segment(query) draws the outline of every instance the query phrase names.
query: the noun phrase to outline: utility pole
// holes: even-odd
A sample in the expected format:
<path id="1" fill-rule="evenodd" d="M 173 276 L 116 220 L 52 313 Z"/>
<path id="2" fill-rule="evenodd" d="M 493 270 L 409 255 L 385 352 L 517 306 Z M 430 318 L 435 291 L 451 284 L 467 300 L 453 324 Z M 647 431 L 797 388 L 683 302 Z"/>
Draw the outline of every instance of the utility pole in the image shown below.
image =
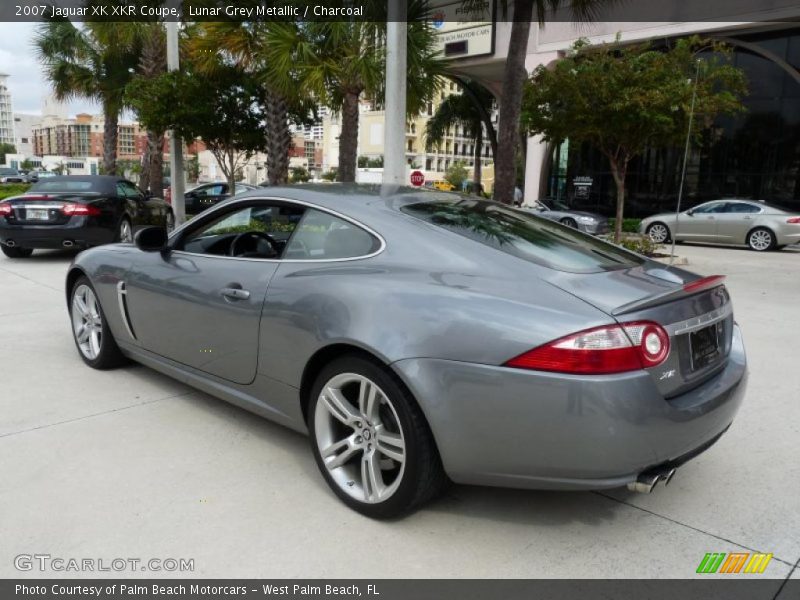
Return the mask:
<path id="1" fill-rule="evenodd" d="M 406 123 L 407 36 L 407 0 L 390 0 L 388 4 L 387 27 L 386 80 L 384 161 L 383 184 L 406 185 L 405 133 Z"/>
<path id="2" fill-rule="evenodd" d="M 170 166 L 171 200 L 176 227 L 186 221 L 184 196 L 185 190 L 185 175 L 182 148 L 182 140 L 175 135 L 174 131 L 169 131 L 170 145 Z M 167 55 L 167 67 L 169 71 L 179 71 L 179 48 L 178 21 L 166 21 Z"/>

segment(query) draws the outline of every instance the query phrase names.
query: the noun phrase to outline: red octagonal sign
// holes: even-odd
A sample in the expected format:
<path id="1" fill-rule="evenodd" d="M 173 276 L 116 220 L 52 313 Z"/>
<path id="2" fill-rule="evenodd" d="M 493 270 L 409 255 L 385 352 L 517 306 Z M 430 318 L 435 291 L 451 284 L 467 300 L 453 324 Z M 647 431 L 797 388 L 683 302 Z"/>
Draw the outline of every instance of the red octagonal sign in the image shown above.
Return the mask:
<path id="1" fill-rule="evenodd" d="M 425 179 L 424 175 L 421 171 L 417 170 L 411 173 L 410 178 L 410 182 L 415 186 L 423 186 Z"/>

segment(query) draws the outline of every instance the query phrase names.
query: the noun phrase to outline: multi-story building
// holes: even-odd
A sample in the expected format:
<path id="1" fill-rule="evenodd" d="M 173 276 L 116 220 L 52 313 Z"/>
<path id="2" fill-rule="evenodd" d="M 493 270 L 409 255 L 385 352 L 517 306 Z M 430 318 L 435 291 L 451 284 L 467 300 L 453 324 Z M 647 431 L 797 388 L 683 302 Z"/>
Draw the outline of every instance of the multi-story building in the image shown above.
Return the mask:
<path id="1" fill-rule="evenodd" d="M 22 113 L 14 113 L 14 125 L 16 140 L 15 144 L 17 153 L 24 155 L 29 156 L 34 154 L 33 145 L 33 130 L 38 127 L 41 121 L 41 116 Z"/>
<path id="2" fill-rule="evenodd" d="M 0 144 L 16 144 L 16 139 L 14 129 L 14 125 L 12 101 L 10 92 L 7 86 L 8 75 L 0 72 Z"/>
<path id="3" fill-rule="evenodd" d="M 47 115 L 37 127 L 33 128 L 33 153 L 38 156 L 49 155 L 56 155 L 74 157 L 102 157 L 104 142 L 104 120 L 102 115 L 91 115 L 82 113 L 71 119 Z M 117 159 L 138 160 L 146 148 L 146 132 L 141 131 L 137 123 L 120 123 L 118 127 L 117 146 Z"/>

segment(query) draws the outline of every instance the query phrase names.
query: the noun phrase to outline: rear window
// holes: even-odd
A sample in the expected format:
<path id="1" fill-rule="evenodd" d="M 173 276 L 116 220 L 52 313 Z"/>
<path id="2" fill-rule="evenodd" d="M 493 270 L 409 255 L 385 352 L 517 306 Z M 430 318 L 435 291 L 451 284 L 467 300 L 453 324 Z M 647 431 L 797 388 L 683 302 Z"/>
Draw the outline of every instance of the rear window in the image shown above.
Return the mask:
<path id="1" fill-rule="evenodd" d="M 556 223 L 497 203 L 473 199 L 455 199 L 411 204 L 400 208 L 403 212 L 480 243 L 525 260 L 557 270 L 578 273 L 589 273 L 628 268 L 641 264 L 644 260 L 620 248 Z"/>
<path id="2" fill-rule="evenodd" d="M 34 192 L 74 192 L 93 191 L 93 183 L 90 181 L 70 180 L 68 181 L 40 181 L 32 186 L 29 191 Z"/>

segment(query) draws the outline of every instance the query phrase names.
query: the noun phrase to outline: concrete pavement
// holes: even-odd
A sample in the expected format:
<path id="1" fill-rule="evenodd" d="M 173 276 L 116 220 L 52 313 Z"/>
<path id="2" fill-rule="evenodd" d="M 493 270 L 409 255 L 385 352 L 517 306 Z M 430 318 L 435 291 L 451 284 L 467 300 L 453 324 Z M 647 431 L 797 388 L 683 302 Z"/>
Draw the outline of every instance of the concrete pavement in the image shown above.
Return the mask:
<path id="1" fill-rule="evenodd" d="M 692 577 L 705 552 L 759 551 L 775 554 L 764 576 L 774 578 L 776 592 L 784 578 L 798 576 L 800 516 L 800 401 L 795 339 L 800 328 L 800 249 L 758 255 L 746 250 L 683 245 L 678 250 L 699 274 L 727 273 L 737 320 L 743 328 L 751 369 L 748 397 L 731 429 L 714 448 L 680 469 L 672 483 L 647 497 L 620 491 L 597 493 L 559 493 L 453 487 L 445 497 L 402 521 L 385 523 L 368 520 L 347 509 L 328 490 L 316 468 L 305 438 L 137 365 L 103 373 L 84 367 L 71 340 L 62 285 L 70 255 L 37 251 L 31 259 L 12 261 L 0 256 L 0 486 L 0 577 L 57 577 L 60 573 L 18 572 L 12 563 L 16 555 L 42 553 L 65 558 L 193 558 L 194 572 L 163 575 L 214 577 Z M 155 576 L 160 573 L 124 571 L 113 576 Z"/>

